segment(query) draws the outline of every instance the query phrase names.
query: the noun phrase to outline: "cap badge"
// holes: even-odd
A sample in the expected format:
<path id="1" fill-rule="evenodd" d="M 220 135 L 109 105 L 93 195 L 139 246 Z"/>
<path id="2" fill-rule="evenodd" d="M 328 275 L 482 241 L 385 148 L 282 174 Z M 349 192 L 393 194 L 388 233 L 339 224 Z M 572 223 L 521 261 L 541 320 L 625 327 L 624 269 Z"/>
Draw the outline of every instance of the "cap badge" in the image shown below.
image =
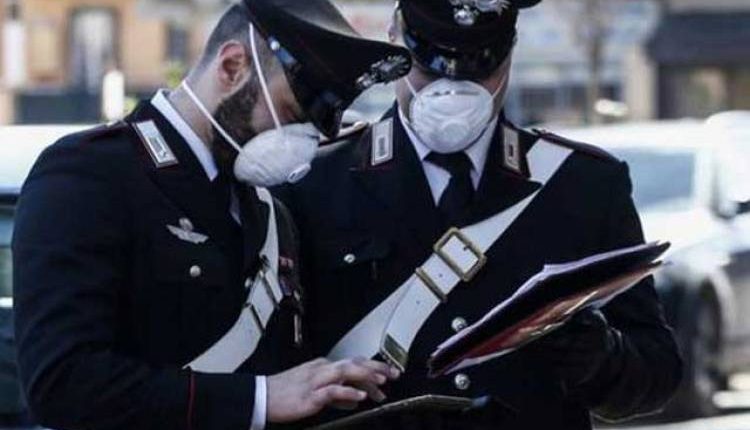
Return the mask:
<path id="1" fill-rule="evenodd" d="M 511 6 L 511 0 L 448 0 L 454 7 L 454 18 L 457 24 L 461 26 L 468 27 L 473 26 L 481 13 L 494 12 L 501 16 L 505 10 Z"/>
<path id="2" fill-rule="evenodd" d="M 391 56 L 372 65 L 369 71 L 365 73 L 357 79 L 356 84 L 358 90 L 362 91 L 367 89 L 378 83 L 386 83 L 395 80 L 408 73 L 410 64 L 408 58 L 402 55 Z"/>

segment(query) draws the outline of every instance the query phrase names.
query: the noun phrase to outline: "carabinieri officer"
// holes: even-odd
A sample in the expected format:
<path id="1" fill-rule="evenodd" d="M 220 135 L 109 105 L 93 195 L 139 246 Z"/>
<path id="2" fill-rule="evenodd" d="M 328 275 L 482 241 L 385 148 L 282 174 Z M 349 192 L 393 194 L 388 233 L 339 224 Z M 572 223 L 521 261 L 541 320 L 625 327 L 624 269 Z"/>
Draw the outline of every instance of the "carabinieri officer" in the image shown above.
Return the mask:
<path id="1" fill-rule="evenodd" d="M 321 132 L 330 138 L 337 137 L 342 112 L 366 86 L 400 77 L 408 71 L 411 59 L 405 49 L 361 38 L 327 0 L 254 0 L 231 6 L 211 35 L 201 59 L 178 90 L 159 92 L 122 122 L 67 136 L 45 151 L 34 167 L 20 197 L 13 245 L 16 323 L 20 374 L 33 416 L 44 426 L 58 429 L 247 430 L 304 418 L 329 405 L 383 398 L 377 387 L 399 375 L 380 362 L 360 360 L 314 360 L 285 371 L 303 359 L 301 291 L 298 285 L 297 237 L 288 213 L 263 187 L 301 178 L 307 171 Z"/>
<path id="2" fill-rule="evenodd" d="M 409 75 L 396 84 L 397 103 L 382 120 L 357 137 L 321 153 L 309 177 L 277 191 L 290 208 L 301 232 L 303 271 L 302 282 L 307 290 L 310 337 L 316 353 L 338 358 L 358 356 L 379 357 L 405 369 L 405 375 L 386 390 L 390 401 L 423 394 L 492 398 L 483 414 L 460 417 L 452 425 L 446 415 L 446 428 L 479 428 L 486 422 L 491 429 L 591 429 L 591 412 L 606 419 L 621 419 L 658 410 L 672 394 L 681 376 L 681 363 L 671 330 L 667 325 L 650 278 L 602 309 L 581 314 L 564 328 L 517 352 L 446 377 L 427 379 L 426 359 L 443 340 L 474 322 L 508 296 L 546 264 L 564 262 L 644 242 L 640 222 L 631 198 L 631 185 L 627 165 L 601 150 L 544 132 L 521 130 L 503 118 L 502 109 L 507 87 L 519 9 L 535 5 L 536 0 L 400 0 L 391 35 L 403 39 L 416 63 Z M 455 230 L 484 222 L 493 229 L 473 228 L 486 236 L 499 237 L 491 246 L 479 246 L 471 236 Z M 420 423 L 426 428 L 437 425 L 432 421 Z"/>

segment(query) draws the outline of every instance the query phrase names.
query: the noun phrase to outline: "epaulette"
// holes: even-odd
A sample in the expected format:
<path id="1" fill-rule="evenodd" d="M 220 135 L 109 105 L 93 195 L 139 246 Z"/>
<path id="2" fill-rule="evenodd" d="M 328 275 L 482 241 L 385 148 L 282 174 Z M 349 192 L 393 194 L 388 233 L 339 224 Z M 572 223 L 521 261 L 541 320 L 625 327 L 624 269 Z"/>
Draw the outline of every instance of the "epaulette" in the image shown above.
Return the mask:
<path id="1" fill-rule="evenodd" d="M 534 128 L 532 131 L 538 137 L 547 141 L 560 145 L 605 161 L 615 162 L 619 162 L 620 160 L 610 153 L 600 147 L 593 145 L 568 139 L 543 129 Z"/>
<path id="2" fill-rule="evenodd" d="M 394 158 L 395 154 L 394 143 L 394 118 L 390 117 L 384 119 L 379 122 L 372 125 L 371 131 L 364 140 L 368 144 L 364 147 L 369 150 L 369 156 L 363 154 L 362 160 L 369 160 L 369 168 L 375 168 L 388 165 Z"/>
<path id="3" fill-rule="evenodd" d="M 87 141 L 92 141 L 117 135 L 130 129 L 130 126 L 124 121 L 116 121 L 109 123 L 94 127 L 88 130 L 81 131 L 79 135 L 82 140 Z"/>
<path id="4" fill-rule="evenodd" d="M 334 138 L 320 143 L 317 153 L 317 156 L 321 156 L 335 151 L 341 147 L 353 141 L 356 141 L 360 139 L 362 135 L 370 129 L 370 124 L 363 121 L 359 121 L 351 125 L 341 129 L 340 133 Z"/>

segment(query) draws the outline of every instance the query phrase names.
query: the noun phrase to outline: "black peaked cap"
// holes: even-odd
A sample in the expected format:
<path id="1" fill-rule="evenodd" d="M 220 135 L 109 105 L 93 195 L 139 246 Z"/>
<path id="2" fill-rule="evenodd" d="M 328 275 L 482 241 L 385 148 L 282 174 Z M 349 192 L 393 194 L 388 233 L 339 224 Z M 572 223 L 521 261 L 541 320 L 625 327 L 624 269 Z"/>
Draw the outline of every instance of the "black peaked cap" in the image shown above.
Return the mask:
<path id="1" fill-rule="evenodd" d="M 493 10 L 481 10 L 479 4 L 484 3 L 493 3 L 492 0 L 400 0 L 399 7 L 404 25 L 404 39 L 407 46 L 421 66 L 434 74 L 457 79 L 482 79 L 491 74 L 507 57 L 515 43 L 516 35 L 516 26 L 519 10 L 537 5 L 541 0 L 494 0 L 497 8 Z"/>
<path id="2" fill-rule="evenodd" d="M 389 82 L 407 74 L 411 66 L 411 57 L 409 51 L 396 45 L 364 38 L 355 31 L 329 0 L 243 0 L 250 19 L 262 35 L 267 39 L 272 50 L 283 65 L 297 100 L 319 130 L 329 137 L 335 137 L 340 128 L 342 114 L 363 91 L 377 83 Z"/>

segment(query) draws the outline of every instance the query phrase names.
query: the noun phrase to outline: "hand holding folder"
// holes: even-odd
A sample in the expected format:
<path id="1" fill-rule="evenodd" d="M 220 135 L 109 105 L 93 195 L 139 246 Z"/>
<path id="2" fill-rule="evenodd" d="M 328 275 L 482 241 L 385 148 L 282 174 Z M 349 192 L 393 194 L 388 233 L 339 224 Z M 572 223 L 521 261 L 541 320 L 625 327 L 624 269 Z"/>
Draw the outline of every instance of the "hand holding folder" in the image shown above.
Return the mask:
<path id="1" fill-rule="evenodd" d="M 484 362 L 509 353 L 553 331 L 563 325 L 574 315 L 584 309 L 601 308 L 617 296 L 631 288 L 659 269 L 662 263 L 656 260 L 670 247 L 669 243 L 651 243 L 600 254 L 565 264 L 549 265 L 519 288 L 515 294 L 501 303 L 476 323 L 445 341 L 432 355 L 428 363 L 431 376 L 439 376 Z"/>

